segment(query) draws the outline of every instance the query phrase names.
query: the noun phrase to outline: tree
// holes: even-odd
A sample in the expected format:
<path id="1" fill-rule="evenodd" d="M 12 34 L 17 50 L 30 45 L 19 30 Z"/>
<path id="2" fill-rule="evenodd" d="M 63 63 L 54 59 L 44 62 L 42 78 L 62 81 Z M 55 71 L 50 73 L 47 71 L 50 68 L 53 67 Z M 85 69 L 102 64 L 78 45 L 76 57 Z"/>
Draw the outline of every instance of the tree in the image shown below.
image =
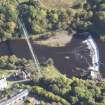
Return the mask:
<path id="1" fill-rule="evenodd" d="M 101 3 L 103 4 L 99 4 L 97 8 L 99 11 L 105 11 L 105 3 Z"/>
<path id="2" fill-rule="evenodd" d="M 100 11 L 96 13 L 94 19 L 94 26 L 97 31 L 98 34 L 100 35 L 104 35 L 105 33 L 104 26 L 105 28 L 105 11 Z M 97 27 L 96 28 L 96 26 L 97 26 Z"/>
<path id="3" fill-rule="evenodd" d="M 7 10 L 7 14 L 8 13 L 6 16 L 8 17 L 8 21 L 12 21 L 16 22 L 17 20 L 17 18 L 18 14 L 17 9 L 15 5 L 10 4 L 6 6 Z"/>

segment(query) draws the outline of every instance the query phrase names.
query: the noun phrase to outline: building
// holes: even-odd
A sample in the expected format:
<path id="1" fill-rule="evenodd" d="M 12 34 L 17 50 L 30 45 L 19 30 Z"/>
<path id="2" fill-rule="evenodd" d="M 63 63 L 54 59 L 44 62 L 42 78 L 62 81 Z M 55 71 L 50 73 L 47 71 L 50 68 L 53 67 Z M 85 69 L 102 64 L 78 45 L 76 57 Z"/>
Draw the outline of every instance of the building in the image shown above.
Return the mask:
<path id="1" fill-rule="evenodd" d="M 6 78 L 2 78 L 1 80 L 0 78 L 0 91 L 3 91 L 6 87 L 7 89 L 7 82 Z"/>
<path id="2" fill-rule="evenodd" d="M 21 73 L 19 74 L 19 78 L 23 80 L 25 80 L 30 79 L 31 73 L 25 70 L 21 71 Z"/>
<path id="3" fill-rule="evenodd" d="M 21 91 L 20 92 L 8 99 L 0 103 L 0 105 L 15 105 L 15 103 L 17 103 L 21 101 L 24 101 L 28 95 L 29 93 L 30 92 L 26 89 Z"/>

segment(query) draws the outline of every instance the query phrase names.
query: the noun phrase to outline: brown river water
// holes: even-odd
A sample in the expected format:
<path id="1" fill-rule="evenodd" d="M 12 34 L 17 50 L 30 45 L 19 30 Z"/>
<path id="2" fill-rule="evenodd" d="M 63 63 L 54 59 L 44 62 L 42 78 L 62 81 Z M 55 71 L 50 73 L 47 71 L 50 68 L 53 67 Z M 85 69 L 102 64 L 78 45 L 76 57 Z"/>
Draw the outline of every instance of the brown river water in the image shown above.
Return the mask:
<path id="1" fill-rule="evenodd" d="M 34 51 L 38 58 L 40 62 L 44 60 L 47 60 L 48 58 L 52 58 L 54 62 L 55 67 L 62 73 L 67 75 L 69 77 L 75 76 L 80 77 L 81 71 L 82 70 L 88 72 L 87 69 L 89 65 L 85 60 L 81 58 L 83 57 L 78 55 L 84 55 L 86 57 L 90 64 L 91 64 L 91 60 L 89 56 L 89 51 L 85 48 L 86 46 L 81 44 L 81 39 L 74 39 L 64 47 L 50 47 L 42 45 L 41 45 L 34 43 L 31 41 L 32 46 Z M 0 43 L 0 56 L 9 55 L 9 56 L 14 54 L 15 55 L 18 57 L 22 58 L 31 59 L 31 57 L 29 49 L 25 40 L 23 39 L 19 40 L 10 40 Z M 105 77 L 105 66 L 104 68 L 105 60 L 105 42 L 103 42 L 100 40 L 95 39 L 99 48 L 100 58 L 100 62 L 102 62 L 102 65 L 100 66 L 100 70 L 103 76 Z"/>

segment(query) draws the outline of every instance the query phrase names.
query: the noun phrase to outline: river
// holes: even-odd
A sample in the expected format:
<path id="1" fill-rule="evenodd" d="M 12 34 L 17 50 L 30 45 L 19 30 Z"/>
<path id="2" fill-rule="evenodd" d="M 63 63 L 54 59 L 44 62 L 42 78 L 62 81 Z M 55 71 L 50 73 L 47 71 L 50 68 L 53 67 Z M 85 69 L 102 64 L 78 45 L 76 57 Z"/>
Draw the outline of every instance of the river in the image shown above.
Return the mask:
<path id="1" fill-rule="evenodd" d="M 32 46 L 34 51 L 35 51 L 38 58 L 40 62 L 41 62 L 48 59 L 48 58 L 52 58 L 54 62 L 55 67 L 62 73 L 67 75 L 68 77 L 77 76 L 77 77 L 80 76 L 81 72 L 82 74 L 84 69 L 87 73 L 88 72 L 87 69 L 89 65 L 90 64 L 92 64 L 92 61 L 89 55 L 89 51 L 86 49 L 85 45 L 83 46 L 81 46 L 81 39 L 73 38 L 73 40 L 64 47 L 50 47 L 37 44 L 36 44 L 31 41 Z M 13 55 L 13 54 L 17 56 L 18 57 L 22 58 L 31 59 L 31 55 L 27 44 L 25 40 L 23 39 L 18 40 L 18 39 L 16 40 L 11 40 L 0 43 L 0 56 L 7 55 Z M 100 68 L 100 72 L 101 71 L 104 76 L 105 74 L 104 70 L 105 68 L 104 66 L 105 62 L 105 43 L 98 39 L 96 39 L 97 44 L 99 49 L 100 57 L 102 64 Z M 85 56 L 87 58 L 88 62 L 81 56 L 78 55 L 81 54 Z M 76 55 L 75 53 L 76 51 Z M 89 64 L 88 63 L 89 61 Z"/>

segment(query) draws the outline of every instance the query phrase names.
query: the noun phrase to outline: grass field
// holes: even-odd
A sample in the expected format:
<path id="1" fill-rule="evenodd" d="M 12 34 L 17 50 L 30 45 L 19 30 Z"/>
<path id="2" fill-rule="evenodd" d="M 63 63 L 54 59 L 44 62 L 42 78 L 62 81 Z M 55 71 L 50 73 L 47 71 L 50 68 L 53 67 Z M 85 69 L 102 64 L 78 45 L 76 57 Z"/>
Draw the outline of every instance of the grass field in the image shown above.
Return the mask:
<path id="1" fill-rule="evenodd" d="M 49 8 L 62 8 L 60 7 L 64 8 L 68 8 L 77 0 L 41 0 L 42 7 L 43 6 Z"/>
<path id="2" fill-rule="evenodd" d="M 58 78 L 63 75 L 52 65 L 46 65 L 48 66 L 44 68 L 42 72 L 43 77 L 45 77 L 47 79 L 53 79 Z"/>

